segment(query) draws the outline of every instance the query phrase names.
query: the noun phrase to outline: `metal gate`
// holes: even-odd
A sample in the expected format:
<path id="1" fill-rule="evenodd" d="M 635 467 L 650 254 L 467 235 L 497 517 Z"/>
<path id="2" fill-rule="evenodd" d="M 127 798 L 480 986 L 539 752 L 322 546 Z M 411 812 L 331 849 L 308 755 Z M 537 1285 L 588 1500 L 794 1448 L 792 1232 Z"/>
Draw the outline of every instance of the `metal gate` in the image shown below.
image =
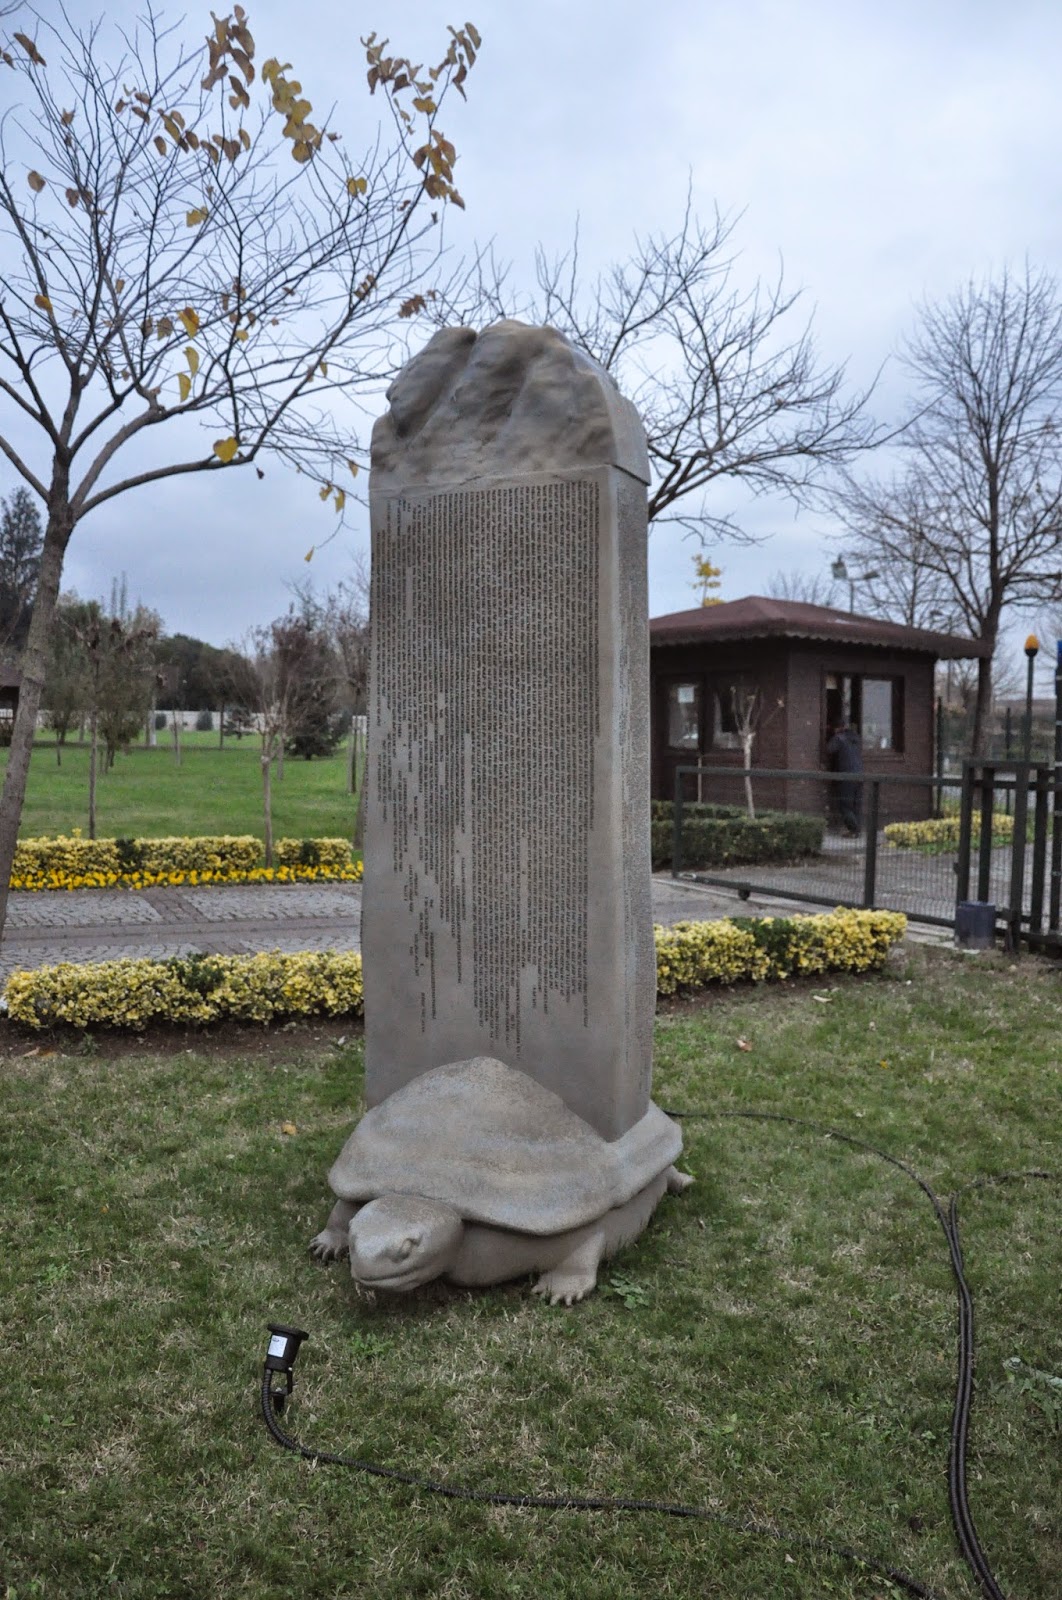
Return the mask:
<path id="1" fill-rule="evenodd" d="M 1023 940 L 1030 948 L 1061 951 L 1060 906 L 1062 899 L 1062 775 L 1058 767 L 1024 761 L 1003 763 L 964 761 L 957 863 L 957 900 L 994 903 L 1008 949 L 1018 950 Z M 1009 842 L 999 837 L 999 818 L 1008 814 L 1013 818 Z"/>
<path id="2" fill-rule="evenodd" d="M 965 762 L 961 773 L 924 775 L 851 774 L 699 764 L 676 768 L 675 794 L 669 820 L 671 873 L 732 889 L 743 895 L 771 896 L 819 905 L 845 905 L 901 911 L 914 920 L 951 928 L 958 903 L 973 900 L 996 906 L 995 921 L 1009 949 L 1022 945 L 1062 953 L 1062 768 L 1029 763 Z M 690 859 L 688 826 L 700 811 L 738 807 L 746 780 L 755 787 L 757 799 L 798 793 L 805 803 L 781 808 L 815 813 L 821 818 L 820 843 L 807 857 L 793 862 L 695 865 Z M 891 822 L 943 816 L 958 818 L 957 838 L 949 845 L 896 849 Z M 842 783 L 859 786 L 859 828 L 852 833 L 840 825 L 834 799 Z"/>

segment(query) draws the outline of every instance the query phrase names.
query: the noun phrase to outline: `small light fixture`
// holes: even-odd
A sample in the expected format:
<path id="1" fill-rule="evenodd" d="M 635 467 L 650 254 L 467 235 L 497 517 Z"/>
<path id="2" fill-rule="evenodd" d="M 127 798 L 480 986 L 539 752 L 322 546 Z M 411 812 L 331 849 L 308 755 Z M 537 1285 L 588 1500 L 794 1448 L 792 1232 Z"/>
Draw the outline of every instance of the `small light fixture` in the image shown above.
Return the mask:
<path id="1" fill-rule="evenodd" d="M 1039 641 L 1036 635 L 1030 634 L 1025 641 L 1024 650 L 1030 661 L 1036 656 L 1040 648 Z"/>
<path id="2" fill-rule="evenodd" d="M 285 1381 L 285 1389 L 272 1388 L 270 1392 L 275 1411 L 280 1412 L 293 1388 L 293 1368 L 302 1344 L 309 1336 L 306 1332 L 292 1326 L 270 1323 L 268 1327 L 270 1338 L 264 1362 L 263 1377 L 271 1373 L 283 1373 Z"/>

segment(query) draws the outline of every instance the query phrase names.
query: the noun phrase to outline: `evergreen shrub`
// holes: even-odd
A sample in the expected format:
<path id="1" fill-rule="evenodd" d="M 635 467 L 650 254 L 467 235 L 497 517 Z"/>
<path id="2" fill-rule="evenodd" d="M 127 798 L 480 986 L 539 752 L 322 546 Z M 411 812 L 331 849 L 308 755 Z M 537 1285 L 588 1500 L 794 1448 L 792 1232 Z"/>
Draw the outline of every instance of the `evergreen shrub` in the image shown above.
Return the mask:
<path id="1" fill-rule="evenodd" d="M 824 826 L 822 817 L 792 812 L 766 811 L 750 820 L 744 807 L 692 802 L 683 804 L 681 868 L 691 870 L 764 863 L 787 864 L 820 852 Z M 673 802 L 657 800 L 651 806 L 651 847 L 654 871 L 672 864 Z"/>

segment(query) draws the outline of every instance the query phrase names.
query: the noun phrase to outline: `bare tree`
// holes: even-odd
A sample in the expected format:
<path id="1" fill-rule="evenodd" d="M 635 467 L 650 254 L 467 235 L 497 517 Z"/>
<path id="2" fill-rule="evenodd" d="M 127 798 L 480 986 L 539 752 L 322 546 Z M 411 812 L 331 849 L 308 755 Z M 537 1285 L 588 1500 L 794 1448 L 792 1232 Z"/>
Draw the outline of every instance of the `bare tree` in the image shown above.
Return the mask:
<path id="1" fill-rule="evenodd" d="M 772 598 L 826 607 L 835 607 L 839 605 L 842 597 L 837 582 L 819 573 L 810 574 L 794 570 L 776 572 L 768 582 L 768 593 Z"/>
<path id="2" fill-rule="evenodd" d="M 756 820 L 751 773 L 753 748 L 757 734 L 774 719 L 784 707 L 784 699 L 779 698 L 770 712 L 764 715 L 761 695 L 758 690 L 744 684 L 737 684 L 730 689 L 730 712 L 735 732 L 742 750 L 747 814 L 750 820 Z"/>
<path id="3" fill-rule="evenodd" d="M 313 621 L 291 610 L 285 617 L 251 631 L 242 649 L 230 657 L 235 669 L 231 692 L 232 703 L 251 709 L 260 736 L 265 860 L 267 866 L 273 865 L 272 785 L 274 769 L 281 767 L 285 745 L 316 719 L 321 695 L 331 689 L 331 680 L 322 680 L 321 669 L 324 658 Z"/>
<path id="4" fill-rule="evenodd" d="M 318 596 L 310 584 L 293 585 L 299 610 L 314 621 L 328 640 L 335 666 L 336 688 L 351 720 L 347 792 L 358 794 L 358 807 L 355 824 L 355 843 L 359 842 L 362 813 L 362 787 L 358 767 L 363 764 L 365 742 L 357 726 L 367 713 L 370 654 L 369 596 L 370 578 L 367 562 L 359 552 L 354 558 L 350 574 L 322 596 Z"/>
<path id="5" fill-rule="evenodd" d="M 185 48 L 150 10 L 132 35 L 117 31 L 111 58 L 100 24 L 79 29 L 68 10 L 32 14 L 0 54 L 10 69 L 0 134 L 0 450 L 45 510 L 40 581 L 23 659 L 22 690 L 0 808 L 0 931 L 65 552 L 76 524 L 121 493 L 184 475 L 257 468 L 269 451 L 306 472 L 342 514 L 342 476 L 357 469 L 357 447 L 327 402 L 372 378 L 386 362 L 387 333 L 395 317 L 418 309 L 414 289 L 424 268 L 423 240 L 443 203 L 463 204 L 453 184 L 454 149 L 436 123 L 448 84 L 461 91 L 480 41 L 472 25 L 453 31 L 445 59 L 428 70 L 386 53 L 386 41 L 364 40 L 370 91 L 380 88 L 394 128 L 390 144 L 378 130 L 360 157 L 310 120 L 313 108 L 287 66 L 271 59 L 258 68 L 245 12 L 240 5 L 214 24 L 200 48 Z"/>
<path id="6" fill-rule="evenodd" d="M 944 304 L 926 306 L 904 358 L 916 385 L 915 408 L 902 437 L 905 465 L 892 481 L 848 481 L 839 505 L 865 551 L 883 571 L 905 571 L 912 591 L 912 615 L 919 621 L 937 611 L 947 626 L 959 625 L 995 652 L 1007 608 L 1026 608 L 1062 599 L 1062 304 L 1054 279 L 1027 266 L 1021 277 L 1005 272 L 995 281 L 968 285 Z M 992 654 L 980 659 L 971 748 L 976 755 L 984 750 L 993 686 Z"/>
<path id="7" fill-rule="evenodd" d="M 570 252 L 551 260 L 540 247 L 536 255 L 536 289 L 524 297 L 508 288 L 508 269 L 499 269 L 488 252 L 480 256 L 466 278 L 432 300 L 430 315 L 437 321 L 480 321 L 517 314 L 556 327 L 609 371 L 639 411 L 646 429 L 653 480 L 648 498 L 651 523 L 675 522 L 705 543 L 720 538 L 750 542 L 733 514 L 719 511 L 708 494 L 722 479 L 745 485 L 756 494 L 781 493 L 803 503 L 828 473 L 876 441 L 862 392 L 846 396 L 844 368 L 820 366 L 809 321 L 798 325 L 799 292 L 787 290 L 781 271 L 775 283 L 744 289 L 737 281 L 732 243 L 736 221 L 718 214 L 705 226 L 688 208 L 677 232 L 636 241 L 631 258 L 586 284 L 582 279 L 578 235 Z"/>
<path id="8" fill-rule="evenodd" d="M 123 587 L 114 586 L 109 610 L 96 601 L 86 603 L 74 628 L 75 645 L 81 657 L 84 705 L 89 721 L 88 838 L 96 839 L 97 815 L 96 806 L 100 735 L 104 741 L 106 767 L 112 766 L 118 749 L 128 744 L 142 725 L 146 706 L 150 703 L 153 672 L 152 648 L 158 632 L 158 617 L 139 606 L 130 612 Z"/>

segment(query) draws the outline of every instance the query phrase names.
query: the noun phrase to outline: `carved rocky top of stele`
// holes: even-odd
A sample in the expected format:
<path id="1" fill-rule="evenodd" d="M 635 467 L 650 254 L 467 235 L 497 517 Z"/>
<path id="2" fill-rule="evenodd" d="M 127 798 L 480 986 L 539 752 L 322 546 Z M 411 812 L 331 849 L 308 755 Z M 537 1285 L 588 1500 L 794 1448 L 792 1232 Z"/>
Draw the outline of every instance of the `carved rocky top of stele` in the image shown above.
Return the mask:
<path id="1" fill-rule="evenodd" d="M 465 1219 L 537 1235 L 551 1235 L 581 1226 L 626 1203 L 670 1166 L 682 1150 L 680 1127 L 651 1102 L 644 1116 L 616 1140 L 606 1141 L 559 1098 L 528 1075 L 493 1058 L 482 1056 L 440 1066 L 419 1075 L 366 1113 L 348 1139 L 329 1173 L 329 1184 L 340 1200 L 369 1201 L 391 1192 L 415 1195 L 450 1206 Z"/>
<path id="2" fill-rule="evenodd" d="M 609 374 L 556 330 L 505 319 L 479 332 L 463 327 L 441 329 L 407 365 L 387 391 L 390 409 L 375 425 L 372 442 L 372 490 L 377 493 L 473 481 L 613 466 L 648 484 L 650 475 L 644 432 L 635 407 L 620 394 Z"/>

